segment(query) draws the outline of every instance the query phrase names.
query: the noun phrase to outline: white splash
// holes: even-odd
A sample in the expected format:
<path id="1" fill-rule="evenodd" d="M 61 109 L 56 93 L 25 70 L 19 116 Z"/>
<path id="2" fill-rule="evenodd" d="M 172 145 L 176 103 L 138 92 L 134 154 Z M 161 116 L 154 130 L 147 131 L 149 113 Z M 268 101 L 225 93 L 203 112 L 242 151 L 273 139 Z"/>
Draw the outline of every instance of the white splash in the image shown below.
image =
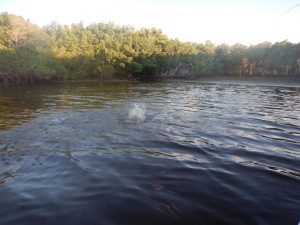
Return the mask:
<path id="1" fill-rule="evenodd" d="M 145 104 L 139 103 L 135 103 L 129 110 L 128 117 L 128 121 L 131 122 L 135 123 L 139 123 L 144 121 L 146 112 L 146 108 Z"/>

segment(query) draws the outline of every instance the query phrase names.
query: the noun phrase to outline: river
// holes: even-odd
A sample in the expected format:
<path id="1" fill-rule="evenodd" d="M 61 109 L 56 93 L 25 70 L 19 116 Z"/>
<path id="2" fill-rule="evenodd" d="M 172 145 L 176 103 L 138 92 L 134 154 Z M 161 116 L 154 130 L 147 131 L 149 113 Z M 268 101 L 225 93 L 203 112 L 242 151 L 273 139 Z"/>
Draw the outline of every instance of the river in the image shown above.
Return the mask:
<path id="1" fill-rule="evenodd" d="M 252 225 L 297 225 L 300 219 L 300 88 L 265 85 L 225 84 L 180 81 L 148 84 L 124 83 L 73 83 L 0 88 L 0 225 L 39 225 L 90 225 L 95 224 L 120 225 L 209 224 Z"/>

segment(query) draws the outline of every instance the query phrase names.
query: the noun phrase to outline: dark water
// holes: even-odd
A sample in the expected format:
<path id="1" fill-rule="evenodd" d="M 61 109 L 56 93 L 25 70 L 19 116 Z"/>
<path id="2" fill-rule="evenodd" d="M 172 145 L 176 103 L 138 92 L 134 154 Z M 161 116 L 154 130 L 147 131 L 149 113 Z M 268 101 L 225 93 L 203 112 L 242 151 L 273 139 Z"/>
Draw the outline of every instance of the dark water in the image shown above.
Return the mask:
<path id="1" fill-rule="evenodd" d="M 185 83 L 145 84 L 66 84 L 62 85 L 0 88 L 0 225 L 18 224 L 73 225 L 81 224 L 134 225 L 194 224 L 267 225 L 297 225 L 300 219 L 300 88 L 245 85 Z M 145 105 L 147 109 L 145 119 L 139 123 L 128 122 L 128 112 L 134 103 Z"/>

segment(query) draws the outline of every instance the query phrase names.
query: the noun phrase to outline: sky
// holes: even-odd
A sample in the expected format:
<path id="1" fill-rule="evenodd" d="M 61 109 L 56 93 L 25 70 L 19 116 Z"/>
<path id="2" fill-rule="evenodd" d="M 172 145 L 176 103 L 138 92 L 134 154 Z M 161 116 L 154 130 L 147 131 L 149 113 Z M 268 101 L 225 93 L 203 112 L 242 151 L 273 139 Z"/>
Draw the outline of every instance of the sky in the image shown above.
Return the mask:
<path id="1" fill-rule="evenodd" d="M 0 0 L 0 12 L 6 12 L 21 16 L 30 21 L 41 26 L 56 22 L 69 25 L 73 23 L 84 22 L 85 25 L 102 22 L 113 22 L 118 25 L 131 25 L 138 29 L 155 27 L 160 29 L 171 38 L 177 38 L 182 41 L 188 41 L 201 43 L 210 39 L 213 43 L 220 44 L 225 43 L 230 44 L 241 43 L 247 45 L 261 43 L 265 41 L 275 42 L 287 39 L 294 43 L 300 43 L 300 31 L 299 27 L 300 21 L 300 0 L 252 0 L 248 1 L 236 0 L 105 0 Z M 285 12 L 297 4 L 299 5 L 288 12 Z"/>

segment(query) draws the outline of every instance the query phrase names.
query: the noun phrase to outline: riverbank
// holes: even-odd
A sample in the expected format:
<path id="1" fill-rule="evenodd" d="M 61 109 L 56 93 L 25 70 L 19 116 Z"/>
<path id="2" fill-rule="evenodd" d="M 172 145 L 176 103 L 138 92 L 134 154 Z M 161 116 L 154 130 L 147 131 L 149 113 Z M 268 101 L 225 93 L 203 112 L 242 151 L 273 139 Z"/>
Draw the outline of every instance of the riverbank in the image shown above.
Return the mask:
<path id="1" fill-rule="evenodd" d="M 46 77 L 34 75 L 29 75 L 10 73 L 6 73 L 0 72 L 0 84 L 7 85 L 13 84 L 11 85 L 18 84 L 31 84 L 44 83 L 48 83 L 53 82 L 58 80 L 58 78 L 56 77 L 52 77 L 48 76 Z"/>
<path id="2" fill-rule="evenodd" d="M 108 79 L 104 80 L 98 79 L 83 79 L 81 80 L 62 80 L 57 82 L 60 83 L 138 83 L 141 81 L 133 80 L 117 79 Z"/>
<path id="3" fill-rule="evenodd" d="M 214 75 L 204 75 L 202 76 L 198 76 L 200 77 L 195 80 L 205 83 L 212 83 L 233 84 L 239 84 L 254 85 L 258 85 L 279 86 L 285 86 L 300 87 L 300 76 L 247 76 L 236 76 Z"/>
<path id="4" fill-rule="evenodd" d="M 39 84 L 60 83 L 138 83 L 139 81 L 132 79 L 133 80 L 125 79 L 115 79 L 117 78 L 109 79 L 79 79 L 75 80 L 69 79 L 64 79 L 56 77 L 45 77 L 33 75 L 22 75 L 10 73 L 1 73 L 0 71 L 0 86 L 15 85 L 28 85 Z"/>
<path id="5" fill-rule="evenodd" d="M 200 75 L 195 78 L 179 78 L 174 79 L 170 78 L 161 80 L 154 80 L 151 82 L 166 82 L 170 81 L 181 82 L 181 81 L 188 82 L 217 83 L 224 84 L 234 84 L 257 85 L 280 86 L 285 86 L 300 87 L 300 76 L 278 76 L 280 75 L 272 76 L 244 76 L 222 75 Z M 115 79 L 117 78 L 109 79 L 80 79 L 76 80 L 64 79 L 60 79 L 56 77 L 51 77 L 29 76 L 12 74 L 0 73 L 0 86 L 13 85 L 31 85 L 35 84 L 64 83 L 138 83 L 143 82 L 135 79 Z"/>

